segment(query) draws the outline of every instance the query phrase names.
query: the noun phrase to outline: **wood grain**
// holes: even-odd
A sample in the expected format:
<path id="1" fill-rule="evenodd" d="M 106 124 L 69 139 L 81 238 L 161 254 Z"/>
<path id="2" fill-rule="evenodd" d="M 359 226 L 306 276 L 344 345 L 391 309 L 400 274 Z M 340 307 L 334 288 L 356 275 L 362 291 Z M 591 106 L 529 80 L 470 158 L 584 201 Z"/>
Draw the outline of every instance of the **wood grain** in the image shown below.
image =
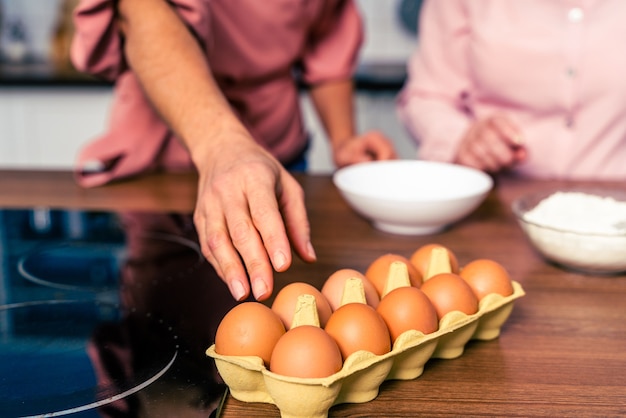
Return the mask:
<path id="1" fill-rule="evenodd" d="M 461 357 L 453 360 L 431 360 L 427 364 L 423 375 L 411 381 L 387 381 L 381 387 L 377 398 L 368 403 L 338 405 L 330 409 L 330 417 L 485 416 L 626 416 L 626 276 L 607 277 L 578 274 L 548 263 L 531 248 L 517 224 L 509 206 L 515 198 L 529 192 L 569 183 L 559 182 L 528 182 L 512 180 L 501 181 L 480 208 L 468 218 L 439 234 L 419 237 L 397 236 L 374 230 L 368 222 L 354 214 L 341 198 L 329 177 L 307 177 L 300 179 L 306 192 L 314 245 L 318 255 L 318 262 L 312 265 L 297 262 L 289 271 L 277 276 L 277 289 L 292 280 L 303 280 L 321 286 L 326 277 L 339 268 L 350 267 L 363 271 L 374 258 L 386 252 L 393 252 L 408 256 L 421 245 L 437 241 L 453 250 L 462 265 L 476 258 L 491 258 L 503 264 L 514 279 L 522 284 L 527 294 L 518 301 L 499 338 L 489 342 L 470 342 Z M 272 405 L 242 403 L 228 396 L 220 417 L 279 417 L 279 410 Z"/>
<path id="2" fill-rule="evenodd" d="M 517 197 L 532 191 L 571 183 L 546 181 L 499 180 L 489 197 L 473 214 L 447 230 L 435 235 L 412 237 L 393 235 L 376 230 L 349 208 L 335 189 L 329 176 L 298 176 L 306 194 L 313 241 L 318 257 L 317 263 L 307 264 L 297 260 L 287 272 L 276 275 L 276 290 L 293 280 L 306 281 L 319 286 L 335 270 L 346 267 L 364 270 L 375 257 L 387 252 L 409 255 L 422 244 L 438 242 L 452 249 L 462 265 L 476 258 L 490 258 L 502 263 L 526 291 L 526 296 L 519 299 L 499 338 L 488 342 L 470 342 L 461 358 L 450 360 L 430 360 L 420 377 L 410 381 L 386 381 L 381 387 L 377 398 L 368 403 L 338 405 L 330 409 L 330 417 L 489 416 L 578 416 L 626 416 L 626 275 L 604 276 L 585 275 L 564 269 L 547 262 L 531 248 L 520 230 L 510 209 L 511 202 Z M 195 176 L 191 174 L 158 174 L 85 191 L 75 185 L 70 173 L 2 171 L 0 175 L 0 207 L 27 207 L 35 205 L 105 209 L 131 208 L 135 209 L 193 211 L 195 198 Z M 227 396 L 219 417 L 279 417 L 279 410 L 271 404 L 247 404 Z"/>

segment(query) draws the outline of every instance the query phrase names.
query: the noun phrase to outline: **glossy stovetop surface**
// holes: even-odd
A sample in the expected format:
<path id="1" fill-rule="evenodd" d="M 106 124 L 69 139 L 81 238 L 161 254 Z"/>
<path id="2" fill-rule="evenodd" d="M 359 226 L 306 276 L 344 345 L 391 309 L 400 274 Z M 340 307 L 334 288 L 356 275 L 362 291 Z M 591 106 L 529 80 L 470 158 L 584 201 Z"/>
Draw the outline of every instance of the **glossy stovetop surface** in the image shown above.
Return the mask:
<path id="1" fill-rule="evenodd" d="M 122 213 L 38 209 L 0 210 L 0 417 L 43 416 L 118 417 L 161 416 L 200 417 L 213 416 L 225 390 L 210 359 L 205 356 L 219 322 L 234 303 L 227 290 L 199 251 L 190 215 L 128 212 Z"/>

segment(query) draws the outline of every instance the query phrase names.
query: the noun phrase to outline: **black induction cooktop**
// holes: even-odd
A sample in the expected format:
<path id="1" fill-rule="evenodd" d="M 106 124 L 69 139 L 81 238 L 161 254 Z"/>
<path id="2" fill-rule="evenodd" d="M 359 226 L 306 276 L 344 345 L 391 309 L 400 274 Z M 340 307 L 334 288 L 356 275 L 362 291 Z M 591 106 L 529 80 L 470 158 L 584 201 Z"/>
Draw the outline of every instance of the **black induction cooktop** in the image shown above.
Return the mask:
<path id="1" fill-rule="evenodd" d="M 235 304 L 227 289 L 200 253 L 191 215 L 147 212 L 97 212 L 36 208 L 0 210 L 0 418 L 59 416 L 82 417 L 215 417 L 225 389 L 212 360 L 205 355 L 221 318 Z"/>

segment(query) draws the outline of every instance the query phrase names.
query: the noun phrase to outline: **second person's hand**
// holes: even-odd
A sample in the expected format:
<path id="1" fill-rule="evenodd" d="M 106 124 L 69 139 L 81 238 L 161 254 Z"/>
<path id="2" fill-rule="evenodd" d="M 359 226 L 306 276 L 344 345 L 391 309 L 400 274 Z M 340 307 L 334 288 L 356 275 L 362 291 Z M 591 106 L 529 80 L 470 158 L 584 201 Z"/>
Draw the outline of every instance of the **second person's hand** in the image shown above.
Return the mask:
<path id="1" fill-rule="evenodd" d="M 460 145 L 455 162 L 487 172 L 494 173 L 507 169 L 523 161 L 526 157 L 526 152 L 521 131 L 516 125 L 503 115 L 495 115 L 475 122 L 470 127 Z"/>
<path id="2" fill-rule="evenodd" d="M 352 137 L 346 140 L 338 142 L 333 149 L 333 156 L 335 165 L 339 168 L 356 163 L 371 161 L 396 159 L 397 155 L 395 149 L 391 140 L 378 131 L 370 131 L 361 135 Z"/>

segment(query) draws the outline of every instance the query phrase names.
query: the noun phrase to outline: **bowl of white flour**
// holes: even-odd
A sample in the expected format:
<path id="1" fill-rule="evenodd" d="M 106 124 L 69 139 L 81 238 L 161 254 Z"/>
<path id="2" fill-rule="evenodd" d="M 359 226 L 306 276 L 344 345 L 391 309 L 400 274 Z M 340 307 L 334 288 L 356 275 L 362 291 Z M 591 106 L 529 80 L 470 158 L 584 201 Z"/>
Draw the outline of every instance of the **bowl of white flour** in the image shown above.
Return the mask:
<path id="1" fill-rule="evenodd" d="M 562 266 L 583 272 L 595 274 L 613 274 L 626 272 L 626 192 L 599 188 L 580 188 L 565 190 L 548 190 L 523 196 L 513 202 L 512 209 L 516 216 L 519 224 L 532 244 L 545 258 Z"/>

